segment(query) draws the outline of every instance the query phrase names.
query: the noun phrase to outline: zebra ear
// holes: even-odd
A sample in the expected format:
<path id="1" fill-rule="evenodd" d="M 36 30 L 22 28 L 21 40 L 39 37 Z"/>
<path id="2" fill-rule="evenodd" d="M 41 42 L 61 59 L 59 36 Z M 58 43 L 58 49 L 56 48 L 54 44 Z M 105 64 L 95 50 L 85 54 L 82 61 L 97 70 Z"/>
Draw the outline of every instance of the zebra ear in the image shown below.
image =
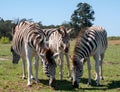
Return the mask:
<path id="1" fill-rule="evenodd" d="M 71 29 L 67 30 L 68 35 L 73 29 L 74 28 L 69 28 Z"/>
<path id="2" fill-rule="evenodd" d="M 57 29 L 59 33 L 63 35 L 64 33 L 62 29 L 60 28 Z"/>
<path id="3" fill-rule="evenodd" d="M 52 56 L 55 60 L 55 58 L 58 58 L 56 57 L 60 54 L 58 53 L 56 53 Z"/>

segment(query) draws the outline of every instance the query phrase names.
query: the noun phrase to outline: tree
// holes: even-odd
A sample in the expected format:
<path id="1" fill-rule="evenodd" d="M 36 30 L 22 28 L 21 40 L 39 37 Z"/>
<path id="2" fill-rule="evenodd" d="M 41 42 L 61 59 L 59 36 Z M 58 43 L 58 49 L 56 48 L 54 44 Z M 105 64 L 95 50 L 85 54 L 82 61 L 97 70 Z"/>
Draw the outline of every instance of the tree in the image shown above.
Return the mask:
<path id="1" fill-rule="evenodd" d="M 11 20 L 6 20 L 6 21 L 1 18 L 0 21 L 0 38 L 4 37 L 8 37 L 10 41 L 12 39 L 11 30 L 12 32 L 12 27 Z"/>
<path id="2" fill-rule="evenodd" d="M 66 27 L 67 28 L 71 28 L 70 22 L 66 21 L 65 21 L 60 25 Z"/>
<path id="3" fill-rule="evenodd" d="M 77 9 L 75 10 L 74 11 L 72 15 L 71 16 L 71 22 L 70 22 L 73 28 L 76 30 L 74 35 L 76 36 L 81 29 L 85 27 L 89 27 L 93 25 L 92 22 L 92 20 L 93 22 L 95 18 L 93 17 L 94 13 L 94 12 L 92 8 L 89 4 L 85 3 L 80 3 L 77 5 Z"/>

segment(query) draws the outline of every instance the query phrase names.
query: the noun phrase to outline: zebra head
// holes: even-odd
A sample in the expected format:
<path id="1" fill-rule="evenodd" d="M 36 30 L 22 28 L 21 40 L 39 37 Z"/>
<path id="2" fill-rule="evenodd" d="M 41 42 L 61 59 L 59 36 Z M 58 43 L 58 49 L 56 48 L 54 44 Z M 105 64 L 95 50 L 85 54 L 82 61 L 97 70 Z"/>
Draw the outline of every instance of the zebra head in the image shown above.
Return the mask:
<path id="1" fill-rule="evenodd" d="M 72 84 L 73 88 L 79 88 L 79 84 L 81 76 L 83 75 L 83 60 L 82 59 L 79 61 L 80 60 L 73 57 L 73 65 L 72 69 L 73 77 L 73 83 Z"/>
<path id="2" fill-rule="evenodd" d="M 12 61 L 14 64 L 18 64 L 19 59 L 20 61 L 20 56 L 16 53 L 12 47 L 11 45 L 12 58 L 13 56 Z"/>
<path id="3" fill-rule="evenodd" d="M 61 36 L 61 41 L 60 39 L 61 43 L 60 41 L 60 47 L 59 48 L 65 51 L 66 54 L 69 50 L 70 44 L 69 40 L 70 42 L 70 34 L 69 36 L 70 30 L 64 29 L 66 28 L 62 26 L 58 29 L 58 33 L 59 32 Z"/>
<path id="4" fill-rule="evenodd" d="M 53 87 L 55 86 L 54 82 L 55 80 L 56 66 L 55 58 L 59 55 L 56 53 L 55 55 L 54 52 L 50 49 L 48 49 L 44 55 L 41 55 L 41 56 L 43 59 L 42 64 L 43 62 L 43 68 L 44 72 L 49 78 L 49 85 Z"/>

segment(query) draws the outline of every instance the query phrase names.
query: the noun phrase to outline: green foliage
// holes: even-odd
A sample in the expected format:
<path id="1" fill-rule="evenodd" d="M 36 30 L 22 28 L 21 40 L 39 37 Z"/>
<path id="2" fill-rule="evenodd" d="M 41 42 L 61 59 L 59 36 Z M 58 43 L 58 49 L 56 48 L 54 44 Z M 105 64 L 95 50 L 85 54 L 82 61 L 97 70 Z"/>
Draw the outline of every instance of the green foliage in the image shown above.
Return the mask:
<path id="1" fill-rule="evenodd" d="M 6 21 L 1 18 L 0 19 L 0 38 L 3 37 L 8 37 L 11 41 L 12 37 L 11 33 L 12 29 L 12 25 L 11 20 L 6 20 Z"/>
<path id="2" fill-rule="evenodd" d="M 52 25 L 54 24 L 48 25 L 43 25 L 41 21 L 39 22 L 38 23 L 40 27 L 40 28 L 44 29 L 49 28 L 57 28 L 61 25 Z"/>
<path id="3" fill-rule="evenodd" d="M 75 35 L 77 35 L 80 30 L 81 29 L 85 27 L 89 27 L 92 26 L 92 20 L 93 22 L 95 18 L 93 17 L 94 13 L 93 9 L 91 8 L 93 7 L 86 3 L 78 3 L 76 11 L 75 9 L 73 13 L 71 16 L 71 25 L 74 27 L 75 31 Z"/>
<path id="4" fill-rule="evenodd" d="M 10 41 L 8 37 L 3 37 L 0 39 L 0 43 L 5 44 L 11 43 L 10 42 Z"/>
<path id="5" fill-rule="evenodd" d="M 110 40 L 120 40 L 120 36 L 112 36 L 107 38 Z"/>

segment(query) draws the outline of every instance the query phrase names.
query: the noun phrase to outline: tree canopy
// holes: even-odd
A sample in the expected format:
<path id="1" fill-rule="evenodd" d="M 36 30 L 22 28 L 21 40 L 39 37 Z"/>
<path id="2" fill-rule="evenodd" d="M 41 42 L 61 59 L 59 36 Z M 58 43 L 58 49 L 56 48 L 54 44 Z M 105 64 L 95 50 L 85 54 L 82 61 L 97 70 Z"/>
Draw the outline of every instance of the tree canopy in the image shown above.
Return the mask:
<path id="1" fill-rule="evenodd" d="M 71 16 L 71 21 L 70 22 L 73 27 L 74 27 L 75 31 L 75 35 L 78 34 L 78 33 L 81 29 L 85 27 L 89 27 L 93 25 L 92 20 L 93 22 L 95 18 L 93 17 L 94 13 L 93 9 L 91 8 L 93 7 L 86 3 L 78 3 L 76 11 L 75 9 L 73 13 Z"/>

